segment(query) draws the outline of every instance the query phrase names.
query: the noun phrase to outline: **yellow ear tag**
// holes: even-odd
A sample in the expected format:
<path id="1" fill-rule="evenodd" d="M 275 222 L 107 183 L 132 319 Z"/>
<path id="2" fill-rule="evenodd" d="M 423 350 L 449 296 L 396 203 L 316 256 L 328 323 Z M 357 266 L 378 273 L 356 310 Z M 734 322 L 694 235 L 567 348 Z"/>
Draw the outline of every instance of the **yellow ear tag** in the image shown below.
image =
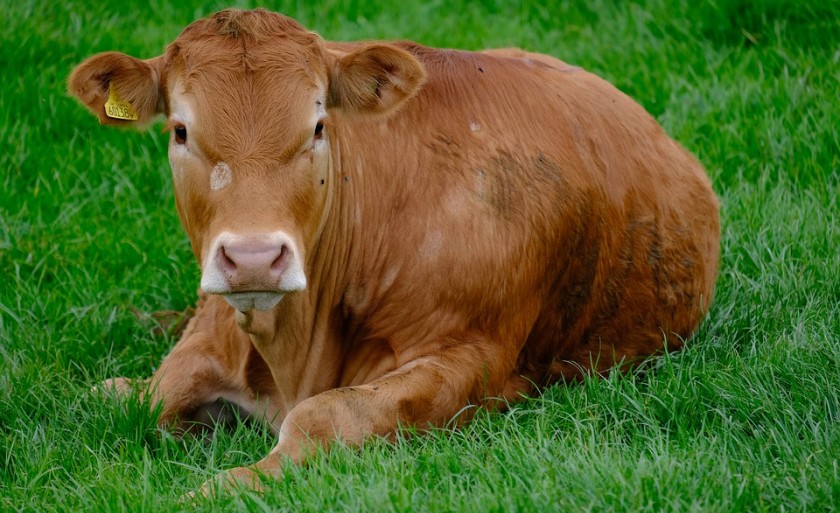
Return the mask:
<path id="1" fill-rule="evenodd" d="M 109 87 L 109 97 L 105 104 L 105 110 L 108 117 L 117 119 L 130 120 L 138 120 L 138 115 L 130 103 L 122 99 L 118 94 L 112 84 Z"/>

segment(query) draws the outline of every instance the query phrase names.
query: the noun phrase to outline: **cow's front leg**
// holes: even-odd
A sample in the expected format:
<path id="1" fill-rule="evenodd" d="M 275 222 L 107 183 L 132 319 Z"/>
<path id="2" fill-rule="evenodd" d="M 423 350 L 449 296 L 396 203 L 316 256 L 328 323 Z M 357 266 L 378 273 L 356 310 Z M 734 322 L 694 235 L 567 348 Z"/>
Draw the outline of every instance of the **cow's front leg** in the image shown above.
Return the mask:
<path id="1" fill-rule="evenodd" d="M 336 440 L 355 447 L 374 436 L 393 437 L 401 426 L 412 426 L 422 429 L 460 423 L 469 419 L 474 411 L 469 405 L 481 405 L 489 399 L 503 398 L 513 390 L 512 383 L 521 381 L 512 375 L 512 359 L 499 358 L 500 349 L 481 344 L 466 344 L 448 348 L 441 354 L 421 357 L 368 384 L 331 390 L 305 400 L 291 410 L 281 425 L 279 441 L 269 455 L 251 467 L 236 468 L 205 484 L 203 491 L 208 494 L 213 487 L 230 485 L 260 488 L 259 475 L 278 476 L 285 461 L 299 463 L 315 453 L 318 448 L 327 449 Z"/>
<path id="2" fill-rule="evenodd" d="M 217 341 L 208 333 L 198 333 L 184 337 L 164 359 L 152 378 L 147 381 L 147 387 L 143 392 L 148 399 L 152 408 L 161 407 L 157 424 L 182 434 L 197 423 L 205 423 L 209 418 L 203 413 L 228 391 L 234 388 L 233 377 L 216 355 L 213 347 Z"/>
<path id="3" fill-rule="evenodd" d="M 196 312 L 175 347 L 163 360 L 159 368 L 151 378 L 143 380 L 131 380 L 124 378 L 108 379 L 97 388 L 122 394 L 133 389 L 139 390 L 140 397 L 149 401 L 151 408 L 160 407 L 159 424 L 182 433 L 196 423 L 207 424 L 219 419 L 226 410 L 220 409 L 218 399 L 224 399 L 235 404 L 249 413 L 260 413 L 255 393 L 250 387 L 243 369 L 251 369 L 257 372 L 264 366 L 255 365 L 254 358 L 258 358 L 247 336 L 236 327 L 232 310 L 222 299 L 215 297 L 202 297 Z"/>
<path id="4" fill-rule="evenodd" d="M 219 410 L 216 400 L 224 395 L 226 387 L 220 386 L 230 381 L 222 372 L 218 361 L 205 355 L 213 353 L 207 351 L 208 340 L 201 337 L 192 336 L 181 340 L 164 360 L 153 377 L 144 379 L 134 379 L 122 377 L 105 379 L 101 384 L 93 387 L 93 391 L 125 398 L 135 394 L 142 400 L 147 401 L 152 409 L 161 408 L 157 424 L 180 433 L 187 431 L 190 426 L 196 424 L 210 424 L 222 417 L 221 412 L 213 412 Z"/>

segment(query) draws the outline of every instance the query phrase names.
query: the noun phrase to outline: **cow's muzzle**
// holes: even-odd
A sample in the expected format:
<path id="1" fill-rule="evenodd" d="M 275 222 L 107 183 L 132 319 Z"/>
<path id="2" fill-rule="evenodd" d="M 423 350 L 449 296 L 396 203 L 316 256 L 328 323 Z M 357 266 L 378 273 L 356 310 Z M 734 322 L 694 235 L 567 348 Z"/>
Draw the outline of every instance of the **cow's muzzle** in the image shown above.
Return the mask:
<path id="1" fill-rule="evenodd" d="M 252 309 L 268 310 L 274 307 L 286 293 L 302 290 L 307 286 L 300 254 L 292 238 L 283 232 L 243 235 L 226 232 L 219 235 L 212 244 L 206 258 L 202 276 L 201 287 L 206 293 L 221 294 L 236 309 L 244 312 Z"/>

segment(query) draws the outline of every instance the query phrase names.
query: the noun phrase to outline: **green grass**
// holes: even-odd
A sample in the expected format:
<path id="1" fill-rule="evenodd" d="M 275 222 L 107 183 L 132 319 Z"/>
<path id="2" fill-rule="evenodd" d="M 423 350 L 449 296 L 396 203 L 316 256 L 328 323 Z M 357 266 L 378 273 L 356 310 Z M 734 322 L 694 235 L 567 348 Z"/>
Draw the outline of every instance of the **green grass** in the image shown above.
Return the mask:
<path id="1" fill-rule="evenodd" d="M 437 46 L 469 48 L 516 46 L 549 53 L 599 73 L 638 100 L 705 164 L 722 201 L 722 262 L 716 300 L 709 318 L 685 351 L 650 361 L 641 372 L 552 388 L 506 413 L 482 413 L 464 429 L 370 444 L 360 451 L 339 448 L 302 468 L 291 468 L 262 495 L 241 494 L 200 502 L 200 510 L 305 511 L 828 511 L 840 507 L 840 140 L 840 6 L 836 0 L 793 2 L 780 0 L 508 2 L 426 1 L 411 5 L 353 0 L 268 3 L 331 39 L 406 38 Z M 141 134 L 104 129 L 66 94 L 64 80 L 74 65 L 93 52 L 117 49 L 142 57 L 156 56 L 191 20 L 227 5 L 219 2 L 157 0 L 128 8 L 122 1 L 66 2 L 0 0 L 0 70 L 0 446 L 0 511 L 172 511 L 185 508 L 177 499 L 223 468 L 254 462 L 275 444 L 265 428 L 241 425 L 208 441 L 177 440 L 155 428 L 155 415 L 136 400 L 108 401 L 88 392 L 92 384 L 113 375 L 148 376 L 174 342 L 133 314 L 193 305 L 199 274 L 175 215 L 164 137 L 157 127 Z"/>

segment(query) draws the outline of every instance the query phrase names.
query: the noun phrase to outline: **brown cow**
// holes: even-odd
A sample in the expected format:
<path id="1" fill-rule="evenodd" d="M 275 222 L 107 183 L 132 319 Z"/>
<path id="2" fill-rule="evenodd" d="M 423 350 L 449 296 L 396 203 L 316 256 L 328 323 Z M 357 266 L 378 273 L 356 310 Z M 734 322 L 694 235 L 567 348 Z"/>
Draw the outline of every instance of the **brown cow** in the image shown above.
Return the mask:
<path id="1" fill-rule="evenodd" d="M 356 445 L 373 436 L 391 437 L 401 424 L 425 428 L 468 419 L 468 405 L 503 405 L 550 383 L 639 361 L 663 348 L 676 349 L 693 333 L 710 305 L 719 256 L 718 203 L 702 167 L 635 102 L 598 77 L 550 57 L 510 49 L 479 53 L 434 49 L 407 42 L 329 43 L 285 16 L 264 11 L 226 10 L 189 25 L 162 56 L 143 61 L 114 51 L 93 56 L 73 71 L 68 88 L 105 124 L 143 126 L 162 113 L 171 134 L 169 150 L 178 211 L 202 271 L 203 297 L 183 336 L 148 384 L 153 400 L 162 402 L 161 424 L 182 429 L 221 397 L 269 423 L 280 437 L 275 449 L 252 467 L 232 470 L 227 478 L 255 485 L 255 473 L 277 474 L 286 459 L 297 462 L 336 439 Z"/>

